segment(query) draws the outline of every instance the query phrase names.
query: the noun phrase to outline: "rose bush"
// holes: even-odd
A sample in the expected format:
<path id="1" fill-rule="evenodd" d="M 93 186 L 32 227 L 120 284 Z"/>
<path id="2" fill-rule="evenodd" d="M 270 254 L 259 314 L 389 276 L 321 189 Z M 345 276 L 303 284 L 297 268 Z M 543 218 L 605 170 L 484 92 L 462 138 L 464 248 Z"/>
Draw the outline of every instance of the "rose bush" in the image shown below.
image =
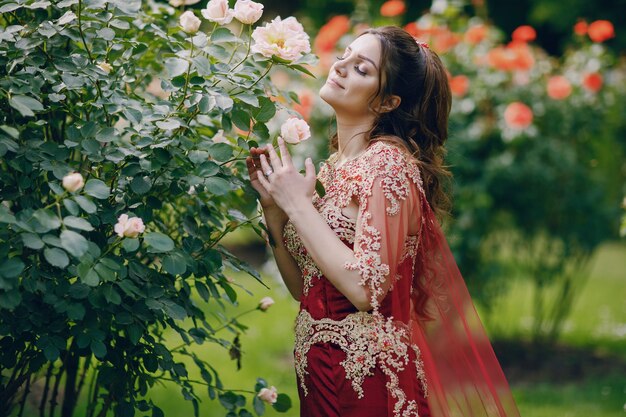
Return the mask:
<path id="1" fill-rule="evenodd" d="M 303 36 L 298 36 L 296 52 L 283 56 L 272 38 L 262 40 L 269 53 L 255 54 L 250 25 L 232 29 L 222 26 L 233 14 L 246 23 L 258 20 L 263 11 L 253 2 L 242 0 L 232 13 L 227 3 L 210 1 L 205 13 L 183 9 L 198 0 L 162 2 L 131 0 L 77 0 L 47 1 L 23 0 L 1 4 L 0 8 L 0 208 L 0 415 L 73 415 L 78 403 L 85 404 L 85 416 L 134 415 L 135 411 L 161 416 L 158 398 L 152 398 L 150 388 L 163 380 L 177 385 L 198 415 L 200 401 L 207 393 L 233 415 L 263 414 L 264 403 L 255 395 L 269 385 L 261 379 L 244 395 L 221 384 L 218 364 L 194 352 L 190 345 L 214 342 L 240 357 L 239 335 L 245 328 L 237 315 L 220 320 L 204 314 L 203 304 L 237 305 L 237 295 L 228 271 L 245 271 L 260 281 L 260 275 L 219 243 L 226 234 L 240 227 L 250 227 L 261 234 L 254 192 L 243 175 L 248 148 L 270 140 L 270 123 L 282 103 L 291 103 L 296 96 L 267 82 L 271 67 L 308 72 L 303 65 L 314 62 Z M 280 393 L 272 406 L 281 412 L 289 409 L 289 397 Z M 165 332 L 176 333 L 184 343 L 174 348 L 163 341 Z M 287 17 L 288 35 L 299 29 L 296 19 Z M 201 381 L 189 377 L 189 362 L 198 368 Z M 221 333 L 228 328 L 234 336 Z"/>

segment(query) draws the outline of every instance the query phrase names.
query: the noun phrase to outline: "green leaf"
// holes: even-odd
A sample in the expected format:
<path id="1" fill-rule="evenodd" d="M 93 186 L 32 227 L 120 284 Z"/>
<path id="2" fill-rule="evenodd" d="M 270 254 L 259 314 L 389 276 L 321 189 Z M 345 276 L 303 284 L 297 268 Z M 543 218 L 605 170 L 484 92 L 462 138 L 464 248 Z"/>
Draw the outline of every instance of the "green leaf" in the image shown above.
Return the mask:
<path id="1" fill-rule="evenodd" d="M 168 316 L 176 320 L 182 320 L 187 317 L 187 313 L 185 309 L 181 306 L 169 300 L 162 300 L 164 301 L 163 305 L 163 309 Z"/>
<path id="2" fill-rule="evenodd" d="M 23 242 L 25 246 L 35 250 L 38 250 L 44 247 L 44 243 L 38 235 L 30 233 L 22 233 L 21 237 Z"/>
<path id="3" fill-rule="evenodd" d="M 145 234 L 144 239 L 145 242 L 148 246 L 151 252 L 157 253 L 166 252 L 173 250 L 175 245 L 173 240 L 168 236 L 162 233 L 158 232 L 153 232 Z"/>
<path id="4" fill-rule="evenodd" d="M 2 204 L 0 204 L 0 223 L 13 223 L 17 222 L 15 217 L 10 211 L 7 207 Z"/>
<path id="5" fill-rule="evenodd" d="M 83 218 L 72 216 L 68 216 L 63 219 L 63 223 L 67 226 L 76 229 L 87 231 L 93 231 L 94 229 L 90 222 Z"/>
<path id="6" fill-rule="evenodd" d="M 325 196 L 325 189 L 323 185 L 320 181 L 321 180 L 316 180 L 315 189 L 319 197 L 322 198 Z"/>
<path id="7" fill-rule="evenodd" d="M 290 65 L 289 68 L 291 68 L 306 74 L 314 78 L 316 78 L 314 74 L 310 72 L 307 68 L 301 65 Z"/>
<path id="8" fill-rule="evenodd" d="M 109 197 L 110 193 L 109 187 L 102 181 L 98 179 L 89 179 L 85 185 L 84 189 L 86 194 L 98 199 L 105 199 Z M 78 200 L 77 201 L 80 206 L 84 208 Z"/>
<path id="9" fill-rule="evenodd" d="M 178 120 L 174 119 L 167 119 L 169 120 L 158 121 L 156 122 L 156 126 L 164 130 L 171 130 L 179 128 L 181 124 Z"/>
<path id="10" fill-rule="evenodd" d="M 151 184 L 147 177 L 138 177 L 140 176 L 133 178 L 130 185 L 132 190 L 136 193 L 140 195 L 147 193 L 150 189 L 151 188 Z"/>
<path id="11" fill-rule="evenodd" d="M 67 255 L 63 250 L 56 248 L 46 248 L 44 251 L 44 256 L 47 262 L 54 266 L 62 269 L 68 266 L 69 262 L 69 259 Z"/>
<path id="12" fill-rule="evenodd" d="M 116 132 L 114 128 L 112 127 L 106 127 L 98 132 L 95 137 L 95 139 L 99 142 L 105 143 L 110 142 L 116 139 Z"/>
<path id="13" fill-rule="evenodd" d="M 279 393 L 276 401 L 272 406 L 276 411 L 280 412 L 284 412 L 288 411 L 291 407 L 292 405 L 290 397 L 286 394 L 282 393 Z"/>
<path id="14" fill-rule="evenodd" d="M 34 111 L 41 111 L 44 109 L 42 104 L 37 100 L 31 97 L 22 95 L 12 95 L 9 100 L 9 104 L 14 108 L 20 112 L 22 116 L 34 116 Z"/>
<path id="15" fill-rule="evenodd" d="M 74 199 L 83 210 L 87 213 L 92 214 L 96 212 L 97 211 L 97 207 L 91 200 L 84 196 L 75 196 Z"/>
<path id="16" fill-rule="evenodd" d="M 230 190 L 230 182 L 220 177 L 209 177 L 204 180 L 204 184 L 208 192 L 212 194 L 217 196 L 227 194 Z"/>
<path id="17" fill-rule="evenodd" d="M 139 247 L 139 240 L 135 238 L 125 238 L 122 242 L 122 246 L 126 252 L 132 252 L 136 251 Z"/>
<path id="18" fill-rule="evenodd" d="M 82 257 L 88 249 L 88 243 L 87 239 L 80 234 L 70 230 L 63 230 L 60 235 L 61 243 L 64 249 L 72 255 L 76 257 Z"/>
<path id="19" fill-rule="evenodd" d="M 12 289 L 14 290 L 4 291 L 0 292 L 0 308 L 6 309 L 8 310 L 12 310 L 20 304 L 22 300 L 22 297 L 20 291 L 16 289 Z"/>
<path id="20" fill-rule="evenodd" d="M 16 278 L 21 274 L 25 267 L 25 265 L 21 259 L 15 257 L 10 259 L 9 259 L 4 262 L 0 265 L 0 275 L 1 275 L 7 278 Z"/>
<path id="21" fill-rule="evenodd" d="M 253 401 L 253 408 L 257 415 L 261 416 L 264 414 L 265 410 L 265 403 L 258 396 L 254 396 Z"/>
<path id="22" fill-rule="evenodd" d="M 171 57 L 164 60 L 164 64 L 171 78 L 178 76 L 186 72 L 189 66 L 188 61 L 180 58 Z"/>
<path id="23" fill-rule="evenodd" d="M 114 39 L 115 37 L 115 31 L 109 28 L 105 27 L 97 31 L 96 32 L 99 37 L 105 40 L 110 41 Z"/>
<path id="24" fill-rule="evenodd" d="M 275 115 L 276 111 L 276 107 L 274 103 L 269 99 L 265 97 L 260 97 L 258 101 L 262 104 L 258 112 L 254 117 L 257 122 L 262 122 L 264 123 L 269 121 Z"/>
<path id="25" fill-rule="evenodd" d="M 104 296 L 107 301 L 108 302 L 115 305 L 119 305 L 121 302 L 121 297 L 117 291 L 111 286 L 110 285 L 103 288 L 103 292 Z"/>
<path id="26" fill-rule="evenodd" d="M 58 229 L 61 225 L 61 221 L 52 211 L 45 209 L 39 209 L 33 214 L 33 218 L 37 220 L 41 227 L 37 231 L 41 233 L 44 233 L 50 230 Z"/>
<path id="27" fill-rule="evenodd" d="M 137 345 L 143 334 L 143 330 L 142 326 L 136 323 L 134 323 L 127 327 L 127 333 L 130 340 L 133 345 Z"/>
<path id="28" fill-rule="evenodd" d="M 187 266 L 186 261 L 183 255 L 177 252 L 174 252 L 167 255 L 163 260 L 163 268 L 169 273 L 173 275 L 178 275 L 186 273 Z"/>
<path id="29" fill-rule="evenodd" d="M 102 342 L 98 340 L 92 339 L 90 346 L 91 350 L 96 357 L 100 359 L 104 358 L 106 355 L 107 351 L 106 346 Z"/>

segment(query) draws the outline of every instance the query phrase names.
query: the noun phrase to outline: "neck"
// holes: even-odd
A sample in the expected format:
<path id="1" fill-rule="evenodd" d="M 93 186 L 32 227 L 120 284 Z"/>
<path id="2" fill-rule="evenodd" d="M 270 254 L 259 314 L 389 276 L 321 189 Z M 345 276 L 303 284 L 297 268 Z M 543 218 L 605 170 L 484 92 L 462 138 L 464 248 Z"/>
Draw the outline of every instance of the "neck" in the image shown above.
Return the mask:
<path id="1" fill-rule="evenodd" d="M 368 143 L 365 135 L 370 129 L 372 125 L 372 120 L 366 120 L 363 118 L 354 119 L 337 116 L 337 126 L 338 148 L 339 162 L 351 159 L 357 156 L 367 148 Z"/>

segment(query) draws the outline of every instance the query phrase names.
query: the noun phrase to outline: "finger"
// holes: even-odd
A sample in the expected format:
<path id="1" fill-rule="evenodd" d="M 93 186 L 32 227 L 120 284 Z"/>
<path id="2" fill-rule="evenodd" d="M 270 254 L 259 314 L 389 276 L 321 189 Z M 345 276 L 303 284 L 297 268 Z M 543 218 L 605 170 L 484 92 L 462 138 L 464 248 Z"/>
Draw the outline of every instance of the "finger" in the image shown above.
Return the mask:
<path id="1" fill-rule="evenodd" d="M 316 179 L 316 172 L 315 167 L 310 157 L 305 160 L 305 178 L 310 181 L 315 181 Z"/>
<path id="2" fill-rule="evenodd" d="M 261 169 L 262 173 L 266 173 L 273 170 L 269 163 L 268 162 L 266 156 L 262 154 L 260 157 L 261 167 Z"/>
<path id="3" fill-rule="evenodd" d="M 258 168 L 256 166 L 252 157 L 250 157 L 250 156 L 246 158 L 246 164 L 251 181 L 252 180 Z"/>
<path id="4" fill-rule="evenodd" d="M 266 178 L 260 170 L 257 170 L 256 173 L 257 173 L 257 177 L 259 182 L 268 193 L 269 191 L 270 184 Z"/>
<path id="5" fill-rule="evenodd" d="M 269 154 L 271 165 L 274 170 L 275 171 L 281 168 L 282 167 L 282 163 L 276 152 L 271 144 L 268 144 L 267 150 Z"/>
<path id="6" fill-rule="evenodd" d="M 285 142 L 282 137 L 278 137 L 277 141 L 278 141 L 279 148 L 281 153 L 281 160 L 283 165 L 293 165 L 291 157 Z"/>

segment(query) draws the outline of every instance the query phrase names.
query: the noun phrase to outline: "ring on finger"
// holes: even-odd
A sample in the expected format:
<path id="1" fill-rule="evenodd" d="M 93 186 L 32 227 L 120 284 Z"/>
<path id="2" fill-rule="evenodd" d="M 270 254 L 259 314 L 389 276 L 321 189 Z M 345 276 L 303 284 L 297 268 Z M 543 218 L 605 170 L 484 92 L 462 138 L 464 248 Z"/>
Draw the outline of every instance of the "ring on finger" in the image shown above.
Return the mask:
<path id="1" fill-rule="evenodd" d="M 273 170 L 271 169 L 269 169 L 264 173 L 266 177 L 269 177 L 273 172 Z"/>

